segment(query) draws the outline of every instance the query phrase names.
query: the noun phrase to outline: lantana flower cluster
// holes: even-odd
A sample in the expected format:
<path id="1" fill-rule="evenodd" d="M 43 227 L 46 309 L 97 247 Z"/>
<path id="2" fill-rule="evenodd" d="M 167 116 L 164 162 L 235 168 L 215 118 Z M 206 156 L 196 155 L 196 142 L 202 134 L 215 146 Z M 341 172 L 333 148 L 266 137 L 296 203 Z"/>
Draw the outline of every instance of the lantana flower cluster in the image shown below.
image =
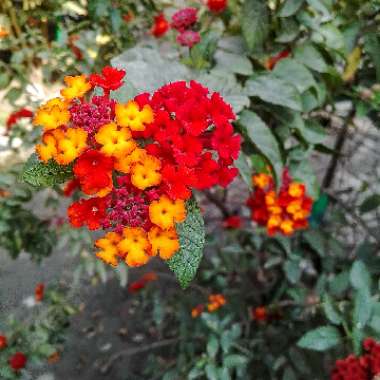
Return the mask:
<path id="1" fill-rule="evenodd" d="M 380 375 L 380 344 L 371 338 L 368 338 L 363 341 L 363 346 L 364 354 L 358 357 L 357 357 L 352 354 L 343 359 L 337 360 L 334 368 L 331 373 L 331 380 L 376 380 Z"/>
<path id="2" fill-rule="evenodd" d="M 311 213 L 313 202 L 312 198 L 306 195 L 306 186 L 302 183 L 292 181 L 287 171 L 284 171 L 281 188 L 277 194 L 272 175 L 264 173 L 257 174 L 252 177 L 254 192 L 246 203 L 251 210 L 251 219 L 261 226 L 266 227 L 269 236 L 273 236 L 279 233 L 288 236 L 292 235 L 297 230 L 308 228 L 308 219 Z"/>
<path id="3" fill-rule="evenodd" d="M 208 313 L 212 313 L 216 311 L 222 307 L 227 303 L 227 301 L 223 294 L 217 293 L 219 294 L 210 294 L 208 298 L 208 303 L 206 304 L 199 304 L 192 309 L 191 314 L 192 318 L 196 318 L 200 316 L 207 308 Z"/>
<path id="4" fill-rule="evenodd" d="M 87 226 L 91 230 L 103 229 L 107 233 L 95 242 L 98 257 L 112 266 L 117 266 L 122 259 L 130 266 L 139 266 L 145 264 L 154 256 L 160 256 L 164 261 L 169 259 L 181 248 L 175 226 L 186 219 L 186 201 L 191 197 L 193 189 L 204 190 L 216 185 L 227 186 L 238 173 L 232 162 L 238 157 L 240 146 L 240 136 L 235 134 L 231 122 L 235 117 L 231 108 L 218 93 L 212 93 L 195 81 L 188 83 L 181 81 L 166 85 L 151 94 L 144 93 L 125 103 L 118 103 L 110 97 L 110 92 L 122 86 L 125 71 L 106 66 L 101 74 L 70 76 L 65 77 L 66 87 L 61 90 L 61 97 L 50 100 L 39 108 L 33 122 L 43 128 L 42 142 L 35 147 L 40 160 L 46 163 L 51 160 L 62 166 L 71 165 L 74 177 L 70 183 L 70 193 L 77 185 L 85 196 L 68 207 L 69 222 L 75 227 Z M 99 96 L 89 93 L 96 87 L 103 89 L 103 95 Z"/>
<path id="5" fill-rule="evenodd" d="M 199 11 L 195 8 L 189 7 L 181 9 L 175 13 L 172 17 L 172 28 L 176 30 L 178 33 L 176 40 L 180 45 L 189 47 L 190 48 L 196 44 L 200 42 L 201 38 L 200 33 L 194 28 L 198 20 L 197 12 Z"/>

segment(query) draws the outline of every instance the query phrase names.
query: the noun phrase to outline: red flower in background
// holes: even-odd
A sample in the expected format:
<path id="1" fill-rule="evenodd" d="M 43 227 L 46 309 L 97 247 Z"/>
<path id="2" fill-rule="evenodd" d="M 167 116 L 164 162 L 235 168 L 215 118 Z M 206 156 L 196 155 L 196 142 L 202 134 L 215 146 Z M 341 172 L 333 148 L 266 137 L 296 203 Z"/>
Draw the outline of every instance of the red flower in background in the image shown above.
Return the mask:
<path id="1" fill-rule="evenodd" d="M 33 112 L 25 108 L 21 108 L 20 110 L 13 112 L 8 116 L 6 123 L 7 132 L 7 134 L 14 124 L 16 124 L 19 119 L 24 118 L 32 118 L 34 114 L 33 113 Z"/>
<path id="2" fill-rule="evenodd" d="M 189 48 L 193 47 L 196 44 L 200 42 L 201 38 L 199 32 L 190 30 L 186 30 L 178 34 L 176 40 L 180 45 L 189 47 Z"/>
<path id="3" fill-rule="evenodd" d="M 95 230 L 100 228 L 102 222 L 106 215 L 107 199 L 105 198 L 94 197 L 86 200 L 82 199 L 70 205 L 68 209 L 68 215 L 71 225 L 78 228 L 84 226 L 82 225 L 87 225 L 90 230 Z"/>
<path id="4" fill-rule="evenodd" d="M 207 3 L 207 5 L 210 11 L 218 13 L 224 11 L 227 6 L 227 0 L 208 0 Z"/>
<path id="5" fill-rule="evenodd" d="M 274 56 L 269 58 L 265 63 L 265 67 L 269 70 L 273 70 L 276 64 L 281 60 L 286 58 L 291 54 L 290 50 L 285 50 L 281 52 Z"/>
<path id="6" fill-rule="evenodd" d="M 27 358 L 26 355 L 21 352 L 16 352 L 9 360 L 9 364 L 12 369 L 17 372 L 18 371 L 24 368 L 27 362 Z"/>
<path id="7" fill-rule="evenodd" d="M 35 301 L 37 302 L 41 302 L 43 300 L 44 296 L 45 285 L 42 283 L 38 283 L 35 288 Z"/>
<path id="8" fill-rule="evenodd" d="M 186 30 L 192 26 L 197 22 L 197 14 L 198 10 L 195 8 L 187 7 L 189 8 L 184 8 L 176 12 L 172 17 L 172 27 L 177 30 L 181 32 L 185 31 Z"/>
<path id="9" fill-rule="evenodd" d="M 268 317 L 268 314 L 267 309 L 265 306 L 262 306 L 252 309 L 252 319 L 256 321 L 264 322 L 267 321 Z"/>
<path id="10" fill-rule="evenodd" d="M 8 345 L 7 338 L 5 336 L 1 335 L 0 336 L 0 350 L 1 350 L 5 349 Z"/>
<path id="11" fill-rule="evenodd" d="M 234 216 L 230 216 L 224 219 L 223 223 L 223 227 L 233 229 L 237 229 L 241 227 L 242 225 L 242 221 L 241 217 L 237 215 L 232 215 Z"/>
<path id="12" fill-rule="evenodd" d="M 125 71 L 114 68 L 110 66 L 107 66 L 102 69 L 102 74 L 91 74 L 89 80 L 92 85 L 101 87 L 104 91 L 108 92 L 111 90 L 115 90 L 121 87 L 123 83 L 123 79 L 125 75 Z"/>
<path id="13" fill-rule="evenodd" d="M 151 30 L 151 32 L 154 36 L 158 38 L 161 37 L 166 34 L 170 27 L 170 25 L 165 16 L 163 13 L 160 14 L 154 17 L 154 24 Z"/>
<path id="14" fill-rule="evenodd" d="M 150 282 L 157 280 L 158 277 L 156 273 L 152 272 L 147 272 L 149 273 L 144 274 L 140 279 L 136 281 L 131 283 L 128 288 L 128 291 L 131 293 L 135 293 L 146 287 L 146 285 Z"/>

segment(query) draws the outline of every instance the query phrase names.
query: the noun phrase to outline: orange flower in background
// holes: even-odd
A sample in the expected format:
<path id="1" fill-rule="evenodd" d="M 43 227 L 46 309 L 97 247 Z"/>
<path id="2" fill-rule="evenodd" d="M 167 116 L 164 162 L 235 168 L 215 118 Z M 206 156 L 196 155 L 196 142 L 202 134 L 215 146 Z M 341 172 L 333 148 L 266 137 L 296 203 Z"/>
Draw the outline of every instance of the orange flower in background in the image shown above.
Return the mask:
<path id="1" fill-rule="evenodd" d="M 286 58 L 290 56 L 291 52 L 289 50 L 286 50 L 282 51 L 276 55 L 267 59 L 265 63 L 265 66 L 267 70 L 273 70 L 277 63 L 281 60 Z"/>
<path id="2" fill-rule="evenodd" d="M 149 272 L 145 274 L 140 278 L 140 279 L 131 283 L 128 287 L 128 291 L 131 293 L 135 293 L 141 290 L 146 287 L 147 284 L 153 281 L 156 281 L 158 278 L 157 274 L 153 272 Z"/>
<path id="3" fill-rule="evenodd" d="M 154 24 L 151 30 L 152 35 L 156 37 L 157 38 L 161 37 L 166 34 L 170 27 L 170 25 L 168 21 L 163 13 L 160 14 L 154 17 Z"/>
<path id="4" fill-rule="evenodd" d="M 82 98 L 92 87 L 91 83 L 88 80 L 86 75 L 82 74 L 77 76 L 68 76 L 64 77 L 64 81 L 67 87 L 61 90 L 61 95 L 67 100 L 71 100 L 75 98 Z"/>
<path id="5" fill-rule="evenodd" d="M 40 302 L 42 301 L 44 297 L 45 285 L 42 283 L 38 283 L 35 288 L 35 298 L 36 302 Z"/>
<path id="6" fill-rule="evenodd" d="M 1 350 L 5 349 L 8 345 L 8 342 L 6 336 L 2 335 L 0 335 L 0 350 Z"/>
<path id="7" fill-rule="evenodd" d="M 0 39 L 2 39 L 10 35 L 10 34 L 9 30 L 2 26 L 0 26 Z"/>
<path id="8" fill-rule="evenodd" d="M 55 363 L 59 362 L 60 358 L 60 353 L 57 351 L 55 352 L 47 358 L 48 364 L 57 364 Z"/>
<path id="9" fill-rule="evenodd" d="M 207 305 L 207 309 L 209 312 L 213 312 L 217 310 L 226 304 L 226 300 L 224 296 L 221 294 L 211 294 L 208 301 L 209 301 Z"/>
<path id="10" fill-rule="evenodd" d="M 191 314 L 192 318 L 196 318 L 200 316 L 203 312 L 205 308 L 206 307 L 202 304 L 200 304 L 198 305 L 192 309 Z"/>
<path id="11" fill-rule="evenodd" d="M 247 202 L 247 204 L 251 209 L 251 218 L 260 225 L 266 227 L 268 235 L 272 236 L 278 233 L 288 236 L 292 235 L 297 230 L 308 228 L 308 219 L 311 213 L 313 201 L 310 197 L 306 195 L 306 188 L 304 184 L 297 182 L 291 180 L 286 170 L 283 177 L 283 183 L 278 194 L 275 190 L 273 178 L 267 174 L 260 174 L 252 176 L 252 180 L 254 187 L 254 192 Z"/>

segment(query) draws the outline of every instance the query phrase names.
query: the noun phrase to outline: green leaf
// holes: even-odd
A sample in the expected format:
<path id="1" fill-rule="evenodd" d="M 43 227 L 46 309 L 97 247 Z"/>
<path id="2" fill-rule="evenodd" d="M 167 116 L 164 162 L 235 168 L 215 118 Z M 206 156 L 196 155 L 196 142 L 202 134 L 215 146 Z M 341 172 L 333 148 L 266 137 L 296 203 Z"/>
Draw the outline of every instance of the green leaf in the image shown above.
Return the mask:
<path id="1" fill-rule="evenodd" d="M 277 63 L 277 64 L 272 72 L 273 75 L 295 86 L 300 93 L 301 93 L 312 87 L 316 85 L 314 78 L 309 70 L 302 64 L 291 58 L 286 58 Z"/>
<path id="2" fill-rule="evenodd" d="M 246 110 L 240 114 L 239 122 L 245 129 L 250 140 L 256 147 L 268 160 L 273 168 L 278 182 L 281 178 L 283 166 L 280 150 L 276 139 L 266 124 L 253 112 Z"/>
<path id="3" fill-rule="evenodd" d="M 324 312 L 329 321 L 334 324 L 339 325 L 341 324 L 342 320 L 342 319 L 339 313 L 334 306 L 332 298 L 327 294 L 325 294 L 323 298 L 323 304 L 322 304 Z"/>
<path id="4" fill-rule="evenodd" d="M 236 354 L 232 354 L 226 356 L 223 361 L 223 365 L 229 368 L 238 367 L 246 365 L 248 361 L 248 358 L 245 356 Z"/>
<path id="5" fill-rule="evenodd" d="M 363 329 L 369 321 L 371 317 L 373 304 L 371 296 L 368 289 L 364 288 L 357 291 L 355 295 L 354 302 L 354 307 L 353 320 L 354 326 L 358 329 Z"/>
<path id="6" fill-rule="evenodd" d="M 63 183 L 72 177 L 72 168 L 70 165 L 66 166 L 61 166 L 52 160 L 45 164 L 39 160 L 36 154 L 32 154 L 24 166 L 21 176 L 21 179 L 25 182 L 35 187 L 50 187 L 59 184 Z"/>
<path id="7" fill-rule="evenodd" d="M 315 329 L 308 332 L 298 341 L 297 345 L 302 348 L 307 349 L 318 351 L 325 351 L 331 348 L 336 346 L 341 343 L 341 336 L 339 331 L 336 327 L 330 326 L 324 326 Z"/>
<path id="8" fill-rule="evenodd" d="M 206 375 L 208 380 L 218 380 L 218 373 L 217 369 L 215 365 L 210 363 L 211 364 L 207 364 L 205 368 Z"/>
<path id="9" fill-rule="evenodd" d="M 286 260 L 285 264 L 284 265 L 284 270 L 287 278 L 292 284 L 296 284 L 300 279 L 302 272 L 300 265 L 300 262 L 296 260 Z"/>
<path id="10" fill-rule="evenodd" d="M 368 33 L 365 37 L 364 39 L 365 43 L 365 49 L 368 54 L 370 57 L 376 70 L 376 73 L 377 81 L 380 81 L 380 40 L 379 36 L 374 33 Z"/>
<path id="11" fill-rule="evenodd" d="M 215 51 L 217 46 L 217 42 L 220 37 L 219 34 L 212 31 L 202 34 L 201 38 L 201 42 L 195 45 L 190 51 L 191 63 L 193 67 L 199 70 L 209 67 Z"/>
<path id="12" fill-rule="evenodd" d="M 270 74 L 262 75 L 247 81 L 246 86 L 246 91 L 249 96 L 256 96 L 266 102 L 287 107 L 297 111 L 302 111 L 302 101 L 299 93 L 296 88 L 285 81 Z"/>
<path id="13" fill-rule="evenodd" d="M 247 46 L 250 51 L 253 51 L 262 46 L 268 34 L 269 30 L 269 14 L 266 2 L 261 0 L 245 0 L 243 5 L 242 12 L 241 27 L 243 36 L 246 42 Z"/>
<path id="14" fill-rule="evenodd" d="M 303 233 L 303 237 L 313 250 L 318 253 L 323 258 L 326 254 L 326 244 L 325 239 L 321 231 L 316 229 L 309 229 Z"/>
<path id="15" fill-rule="evenodd" d="M 307 43 L 299 46 L 295 49 L 294 54 L 296 60 L 302 63 L 311 69 L 322 73 L 326 72 L 328 68 L 326 63 L 321 53 L 311 44 Z"/>
<path id="16" fill-rule="evenodd" d="M 342 34 L 338 28 L 333 24 L 331 23 L 326 23 L 328 24 L 321 25 L 318 30 L 319 33 L 323 36 L 325 41 L 325 45 L 330 48 L 341 52 L 345 47 L 345 43 L 344 38 Z"/>
<path id="17" fill-rule="evenodd" d="M 250 76 L 253 72 L 252 63 L 247 57 L 242 54 L 237 54 L 228 52 L 221 50 L 219 50 L 215 53 L 214 58 L 217 64 L 216 68 L 231 72 L 233 73 L 245 75 Z"/>
<path id="18" fill-rule="evenodd" d="M 252 170 L 249 165 L 247 161 L 247 158 L 243 152 L 241 151 L 237 160 L 235 160 L 234 164 L 235 166 L 239 171 L 242 178 L 247 185 L 250 190 L 252 187 L 252 179 L 251 181 L 252 174 Z"/>
<path id="19" fill-rule="evenodd" d="M 219 342 L 216 336 L 215 335 L 211 335 L 207 344 L 207 352 L 210 358 L 211 357 L 213 359 L 215 358 L 218 352 L 219 348 Z"/>
<path id="20" fill-rule="evenodd" d="M 304 0 L 286 0 L 281 7 L 279 12 L 278 15 L 280 17 L 288 17 L 294 15 L 301 7 L 304 2 Z"/>
<path id="21" fill-rule="evenodd" d="M 360 206 L 360 213 L 362 214 L 373 211 L 374 210 L 380 206 L 380 194 L 372 194 L 372 195 L 366 198 Z"/>
<path id="22" fill-rule="evenodd" d="M 182 288 L 186 288 L 195 276 L 203 254 L 203 250 L 205 242 L 205 231 L 204 222 L 199 209 L 194 199 L 187 202 L 187 215 L 186 219 L 183 223 L 179 223 L 176 227 L 180 242 L 180 249 L 168 262 L 169 267 L 175 274 Z"/>
<path id="23" fill-rule="evenodd" d="M 350 281 L 353 287 L 358 290 L 362 290 L 367 289 L 370 294 L 371 284 L 371 277 L 369 272 L 365 264 L 361 261 L 355 261 L 351 269 L 350 276 Z"/>

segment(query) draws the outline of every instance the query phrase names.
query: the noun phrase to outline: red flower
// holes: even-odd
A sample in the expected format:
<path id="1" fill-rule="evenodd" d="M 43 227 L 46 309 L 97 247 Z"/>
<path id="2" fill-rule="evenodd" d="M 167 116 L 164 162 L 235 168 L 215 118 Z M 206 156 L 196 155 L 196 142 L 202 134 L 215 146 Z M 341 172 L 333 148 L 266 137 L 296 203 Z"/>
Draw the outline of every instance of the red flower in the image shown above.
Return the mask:
<path id="1" fill-rule="evenodd" d="M 169 23 L 166 19 L 164 14 L 162 13 L 154 17 L 154 24 L 151 30 L 151 32 L 154 36 L 158 38 L 166 34 L 170 27 Z"/>
<path id="2" fill-rule="evenodd" d="M 27 358 L 26 355 L 21 352 L 16 352 L 9 360 L 9 364 L 12 369 L 17 372 L 18 371 L 23 368 L 24 368 L 27 362 Z"/>
<path id="3" fill-rule="evenodd" d="M 41 302 L 43 300 L 44 296 L 45 285 L 42 283 L 38 283 L 35 288 L 35 301 L 37 302 Z"/>
<path id="4" fill-rule="evenodd" d="M 273 70 L 276 64 L 281 60 L 287 58 L 290 54 L 291 53 L 289 50 L 285 50 L 281 52 L 274 56 L 269 58 L 265 63 L 265 67 L 269 70 Z"/>
<path id="5" fill-rule="evenodd" d="M 20 110 L 13 112 L 9 115 L 7 119 L 6 124 L 7 131 L 9 131 L 14 124 L 16 124 L 19 119 L 24 118 L 32 118 L 33 116 L 33 112 L 25 108 L 21 108 Z"/>
<path id="6" fill-rule="evenodd" d="M 195 183 L 194 171 L 184 166 L 181 166 L 177 168 L 172 165 L 168 164 L 163 167 L 161 172 L 164 186 L 167 194 L 173 199 L 189 199 L 191 195 L 191 192 L 189 188 L 191 186 Z"/>
<path id="7" fill-rule="evenodd" d="M 200 33 L 195 31 L 190 30 L 186 30 L 177 35 L 176 41 L 181 45 L 184 46 L 191 48 L 196 44 L 200 42 L 201 38 Z"/>
<path id="8" fill-rule="evenodd" d="M 145 274 L 137 281 L 131 283 L 128 288 L 128 291 L 131 293 L 135 293 L 146 287 L 145 286 L 149 283 L 149 282 L 157 280 L 157 275 L 153 272 L 149 272 Z"/>
<path id="9" fill-rule="evenodd" d="M 232 229 L 236 229 L 240 228 L 242 224 L 242 220 L 240 216 L 236 215 L 232 215 L 234 216 L 230 216 L 224 219 L 223 223 L 223 227 Z"/>
<path id="10" fill-rule="evenodd" d="M 129 13 L 124 14 L 122 17 L 125 22 L 128 23 L 132 20 L 133 20 L 134 16 L 133 12 L 129 11 L 127 12 Z"/>
<path id="11" fill-rule="evenodd" d="M 241 141 L 240 135 L 234 134 L 233 128 L 231 124 L 226 121 L 222 121 L 224 122 L 218 123 L 211 140 L 212 147 L 218 152 L 220 158 L 225 160 L 232 159 L 237 159 L 239 154 Z"/>
<path id="12" fill-rule="evenodd" d="M 349 355 L 347 358 L 340 360 L 336 360 L 335 367 L 331 373 L 331 380 L 372 380 L 368 373 L 366 368 L 361 364 L 360 360 L 353 355 Z"/>
<path id="13" fill-rule="evenodd" d="M 268 317 L 268 315 L 266 307 L 262 306 L 261 307 L 257 307 L 252 310 L 252 319 L 258 321 L 263 322 L 267 321 Z"/>
<path id="14" fill-rule="evenodd" d="M 123 79 L 126 74 L 124 70 L 117 69 L 110 66 L 107 66 L 102 69 L 102 74 L 91 74 L 89 80 L 90 78 L 90 83 L 94 86 L 98 86 L 102 88 L 105 92 L 109 92 L 111 90 L 115 90 L 121 87 L 123 83 Z"/>
<path id="15" fill-rule="evenodd" d="M 96 150 L 88 150 L 78 158 L 73 169 L 75 175 L 78 179 L 85 194 L 92 195 L 108 189 L 111 190 L 113 186 L 112 179 L 113 159 L 104 155 Z"/>
<path id="16" fill-rule="evenodd" d="M 68 215 L 71 225 L 78 228 L 86 224 L 90 230 L 95 230 L 101 227 L 101 224 L 106 215 L 107 199 L 103 198 L 95 197 L 95 198 L 86 199 L 88 200 L 83 199 L 70 205 L 68 209 Z"/>
<path id="17" fill-rule="evenodd" d="M 66 184 L 63 190 L 63 192 L 66 197 L 70 197 L 74 192 L 75 190 L 79 188 L 80 184 L 78 180 L 78 179 L 75 178 L 66 183 Z"/>
<path id="18" fill-rule="evenodd" d="M 0 336 L 0 350 L 1 350 L 5 349 L 8 345 L 7 338 L 5 336 L 1 335 Z"/>
<path id="19" fill-rule="evenodd" d="M 218 13 L 224 11 L 227 5 L 227 0 L 208 0 L 207 3 L 207 5 L 210 11 Z"/>
<path id="20" fill-rule="evenodd" d="M 176 12 L 172 17 L 172 27 L 177 30 L 181 32 L 185 31 L 197 22 L 197 14 L 198 10 L 195 8 L 187 7 L 189 8 L 184 8 Z"/>

